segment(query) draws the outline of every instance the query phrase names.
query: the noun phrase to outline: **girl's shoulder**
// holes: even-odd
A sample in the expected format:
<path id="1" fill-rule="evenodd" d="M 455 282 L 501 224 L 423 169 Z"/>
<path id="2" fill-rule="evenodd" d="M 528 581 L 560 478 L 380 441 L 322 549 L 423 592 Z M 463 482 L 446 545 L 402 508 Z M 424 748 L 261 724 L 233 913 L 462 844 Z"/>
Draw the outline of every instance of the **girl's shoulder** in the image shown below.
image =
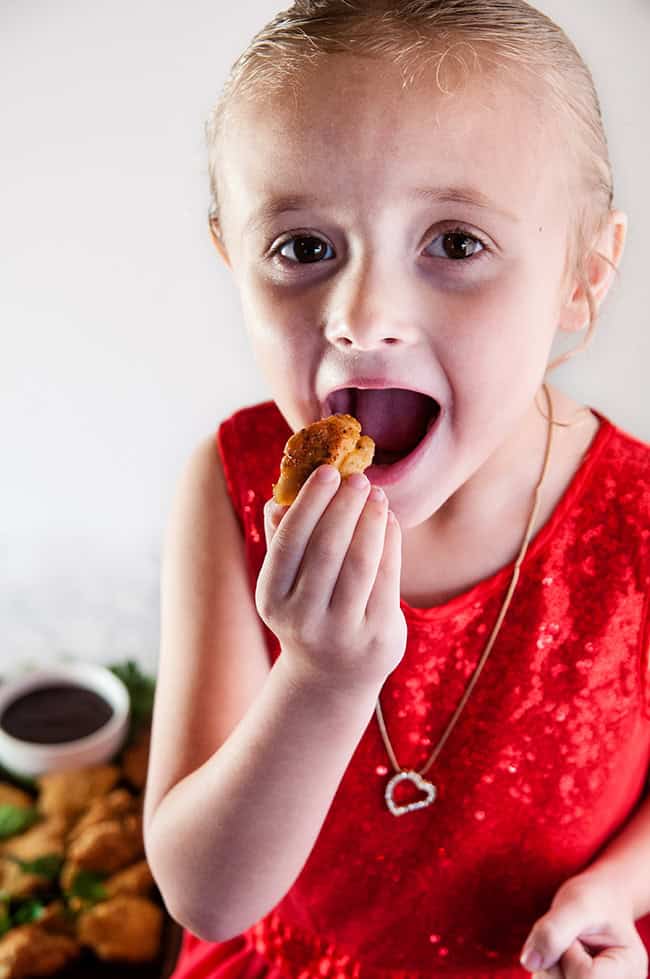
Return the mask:
<path id="1" fill-rule="evenodd" d="M 593 466 L 590 483 L 589 504 L 593 509 L 594 517 L 598 517 L 609 530 L 611 536 L 615 537 L 634 559 L 642 587 L 650 592 L 650 444 L 614 423 L 607 417 L 592 409 L 602 423 L 595 441 L 600 445 Z"/>
<path id="2" fill-rule="evenodd" d="M 603 481 L 602 486 L 610 499 L 617 499 L 623 503 L 634 504 L 648 515 L 650 508 L 650 444 L 619 426 L 594 409 L 591 409 L 601 422 L 598 438 L 601 444 L 598 462 L 599 474 Z M 617 489 L 616 497 L 611 491 Z"/>

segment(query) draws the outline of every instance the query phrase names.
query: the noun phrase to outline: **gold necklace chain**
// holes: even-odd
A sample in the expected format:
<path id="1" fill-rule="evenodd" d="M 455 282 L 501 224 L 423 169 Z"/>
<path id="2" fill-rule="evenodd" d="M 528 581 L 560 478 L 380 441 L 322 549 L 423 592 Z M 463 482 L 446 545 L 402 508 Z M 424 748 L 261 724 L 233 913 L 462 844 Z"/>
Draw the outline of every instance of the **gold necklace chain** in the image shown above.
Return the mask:
<path id="1" fill-rule="evenodd" d="M 534 500 L 518 557 L 515 563 L 509 587 L 496 622 L 480 660 L 460 703 L 444 733 L 424 767 L 418 771 L 402 769 L 397 760 L 388 736 L 379 698 L 377 699 L 375 711 L 383 741 L 396 774 L 391 778 L 386 787 L 385 798 L 389 810 L 396 816 L 431 805 L 436 796 L 436 786 L 422 777 L 437 758 L 468 700 L 492 649 L 511 601 L 519 576 L 521 566 L 528 548 L 539 506 L 541 492 L 549 466 L 553 435 L 554 421 L 552 400 L 547 384 L 542 385 L 546 397 L 549 410 L 546 449 L 542 472 L 535 490 Z M 410 781 L 427 794 L 426 798 L 403 806 L 396 804 L 393 797 L 393 791 L 396 785 L 403 780 Z"/>

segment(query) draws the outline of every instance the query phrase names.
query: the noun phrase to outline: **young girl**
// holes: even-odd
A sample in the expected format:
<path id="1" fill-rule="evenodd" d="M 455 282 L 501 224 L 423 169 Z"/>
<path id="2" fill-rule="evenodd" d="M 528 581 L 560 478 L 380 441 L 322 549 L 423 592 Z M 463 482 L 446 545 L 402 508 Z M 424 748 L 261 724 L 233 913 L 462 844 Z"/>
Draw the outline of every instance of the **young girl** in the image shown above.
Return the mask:
<path id="1" fill-rule="evenodd" d="M 545 382 L 554 336 L 592 330 L 624 250 L 627 218 L 615 209 L 605 135 L 591 75 L 563 30 L 522 0 L 299 0 L 261 31 L 235 66 L 208 128 L 215 245 L 237 282 L 253 350 L 275 399 L 236 411 L 194 453 L 183 475 L 168 527 L 162 578 L 162 641 L 144 818 L 147 857 L 169 911 L 186 928 L 174 978 L 402 979 L 539 976 L 644 979 L 650 944 L 650 802 L 644 795 L 650 750 L 650 447 Z M 292 432 L 338 410 L 355 414 L 378 448 L 367 475 L 342 480 L 331 465 L 317 468 L 288 509 L 271 502 L 284 445 Z"/>

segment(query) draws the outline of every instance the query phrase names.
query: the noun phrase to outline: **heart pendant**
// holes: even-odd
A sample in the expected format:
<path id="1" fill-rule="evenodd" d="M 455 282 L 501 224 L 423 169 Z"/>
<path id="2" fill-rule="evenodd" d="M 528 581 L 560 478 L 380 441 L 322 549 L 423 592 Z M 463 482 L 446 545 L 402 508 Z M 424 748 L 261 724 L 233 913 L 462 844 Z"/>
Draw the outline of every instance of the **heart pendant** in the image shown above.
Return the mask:
<path id="1" fill-rule="evenodd" d="M 392 814 L 396 816 L 412 811 L 426 807 L 432 803 L 436 797 L 436 788 L 432 783 L 421 777 L 420 773 L 409 770 L 399 772 L 394 776 L 390 780 L 386 787 L 385 794 L 385 799 L 388 807 Z M 426 798 L 403 806 L 397 805 L 393 798 L 393 792 L 395 785 L 404 780 L 409 780 L 420 790 L 426 792 Z"/>

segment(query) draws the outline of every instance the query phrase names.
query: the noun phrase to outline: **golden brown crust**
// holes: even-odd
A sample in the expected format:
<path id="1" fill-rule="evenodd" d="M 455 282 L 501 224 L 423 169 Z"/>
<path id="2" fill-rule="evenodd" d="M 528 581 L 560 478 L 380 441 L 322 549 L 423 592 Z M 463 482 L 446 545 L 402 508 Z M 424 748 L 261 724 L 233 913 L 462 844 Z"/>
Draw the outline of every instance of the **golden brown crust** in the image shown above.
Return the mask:
<path id="1" fill-rule="evenodd" d="M 69 770 L 46 772 L 37 779 L 40 791 L 38 802 L 38 810 L 46 815 L 61 814 L 66 816 L 70 824 L 86 809 L 94 797 L 108 793 L 120 779 L 121 773 L 119 767 L 113 764 L 100 764 Z"/>
<path id="2" fill-rule="evenodd" d="M 142 962 L 154 959 L 160 946 L 163 918 L 162 909 L 144 897 L 123 894 L 101 902 L 80 915 L 77 926 L 78 939 L 84 945 L 90 946 L 100 958 L 108 960 L 118 959 L 133 962 Z"/>
<path id="3" fill-rule="evenodd" d="M 361 423 L 350 414 L 338 413 L 317 421 L 293 434 L 286 443 L 280 466 L 280 479 L 273 487 L 273 497 L 276 503 L 287 506 L 294 502 L 301 487 L 313 471 L 321 465 L 330 464 L 338 468 L 343 479 L 357 472 L 362 473 L 372 462 L 376 445 L 371 437 L 361 435 Z"/>
<path id="4" fill-rule="evenodd" d="M 31 979 L 35 977 L 54 975 L 80 954 L 81 949 L 78 941 L 69 936 L 49 932 L 35 924 L 30 923 L 15 927 L 5 934 L 0 942 L 0 979 Z"/>

